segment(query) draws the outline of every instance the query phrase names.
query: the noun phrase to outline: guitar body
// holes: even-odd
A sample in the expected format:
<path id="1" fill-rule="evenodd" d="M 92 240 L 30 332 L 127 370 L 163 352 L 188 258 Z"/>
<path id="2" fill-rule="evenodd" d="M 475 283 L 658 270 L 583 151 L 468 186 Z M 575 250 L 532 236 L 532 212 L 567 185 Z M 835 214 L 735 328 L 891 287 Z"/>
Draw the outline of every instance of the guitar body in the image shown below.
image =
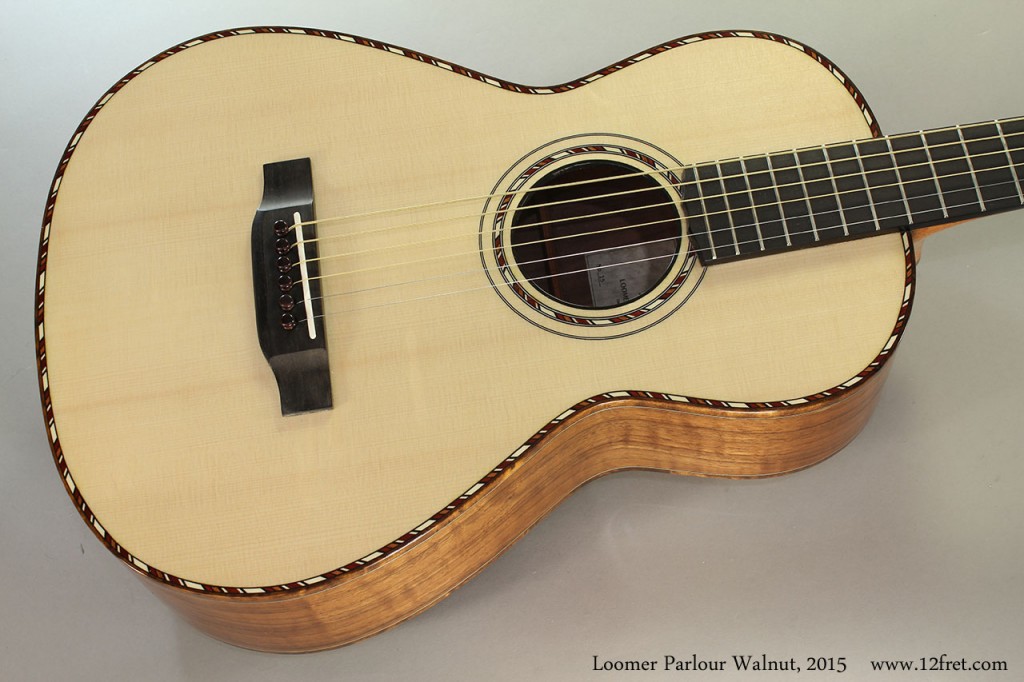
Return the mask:
<path id="1" fill-rule="evenodd" d="M 517 86 L 389 46 L 332 34 L 264 29 L 211 36 L 172 49 L 117 84 L 82 123 L 58 169 L 43 229 L 37 302 L 40 387 L 56 463 L 77 508 L 105 545 L 198 627 L 233 644 L 274 651 L 307 651 L 348 643 L 388 628 L 437 602 L 490 562 L 579 485 L 611 471 L 639 468 L 702 476 L 770 476 L 810 466 L 848 443 L 868 419 L 908 314 L 913 283 L 913 252 L 907 236 L 894 234 L 704 268 L 682 234 L 670 264 L 622 304 L 581 306 L 574 294 L 545 292 L 514 266 L 507 221 L 534 169 L 589 161 L 649 170 L 664 185 L 677 165 L 866 137 L 878 132 L 863 101 L 840 71 L 807 48 L 766 34 L 717 34 L 676 41 L 575 83 L 548 89 Z M 320 258 L 333 407 L 282 417 L 274 374 L 260 351 L 254 318 L 250 231 L 263 191 L 262 165 L 307 156 L 312 164 Z"/>

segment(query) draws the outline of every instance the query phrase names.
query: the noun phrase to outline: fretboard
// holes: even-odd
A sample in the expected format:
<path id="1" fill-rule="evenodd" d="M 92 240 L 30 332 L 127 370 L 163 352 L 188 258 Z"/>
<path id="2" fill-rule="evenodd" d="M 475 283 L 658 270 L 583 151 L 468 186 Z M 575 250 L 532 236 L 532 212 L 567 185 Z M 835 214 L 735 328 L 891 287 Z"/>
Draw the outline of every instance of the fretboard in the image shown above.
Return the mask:
<path id="1" fill-rule="evenodd" d="M 1024 118 L 1015 118 L 739 158 L 685 168 L 682 186 L 689 234 L 703 263 L 709 264 L 949 222 L 1024 207 Z"/>

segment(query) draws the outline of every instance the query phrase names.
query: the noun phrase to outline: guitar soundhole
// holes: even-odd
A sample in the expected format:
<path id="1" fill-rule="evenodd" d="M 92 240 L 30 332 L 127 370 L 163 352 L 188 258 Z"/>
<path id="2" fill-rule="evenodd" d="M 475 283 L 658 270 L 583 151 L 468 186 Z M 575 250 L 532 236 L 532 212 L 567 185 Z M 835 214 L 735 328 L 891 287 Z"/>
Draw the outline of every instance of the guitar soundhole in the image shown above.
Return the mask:
<path id="1" fill-rule="evenodd" d="M 552 172 L 538 181 L 524 198 L 513 217 L 511 235 L 512 255 L 521 271 L 532 284 L 555 300 L 577 308 L 594 310 L 611 308 L 632 303 L 652 291 L 669 272 L 679 253 L 683 228 L 679 212 L 670 193 L 651 176 L 625 164 L 602 160 L 576 162 Z"/>

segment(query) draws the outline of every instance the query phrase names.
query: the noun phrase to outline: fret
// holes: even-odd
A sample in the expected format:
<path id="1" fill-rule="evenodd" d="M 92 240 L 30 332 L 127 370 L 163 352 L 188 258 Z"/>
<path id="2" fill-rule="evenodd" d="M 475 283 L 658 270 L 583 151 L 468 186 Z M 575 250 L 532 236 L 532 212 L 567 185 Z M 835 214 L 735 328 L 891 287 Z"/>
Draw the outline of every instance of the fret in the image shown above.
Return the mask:
<path id="1" fill-rule="evenodd" d="M 889 154 L 897 173 L 896 175 L 897 179 L 896 184 L 901 194 L 905 212 L 908 222 L 913 223 L 913 216 L 910 207 L 907 190 L 903 182 L 903 178 L 900 173 L 900 169 L 893 150 L 891 138 L 884 138 Z"/>
<path id="2" fill-rule="evenodd" d="M 856 143 L 858 155 L 864 171 L 877 221 L 877 231 L 904 228 L 910 221 L 905 197 L 901 188 L 893 157 L 886 139 L 877 139 Z"/>
<path id="3" fill-rule="evenodd" d="M 691 238 L 704 264 L 931 225 L 1024 206 L 1024 119 L 989 122 L 746 157 L 684 169 L 684 202 Z"/>
<path id="4" fill-rule="evenodd" d="M 954 128 L 957 133 L 958 138 L 962 147 L 967 164 L 979 202 L 981 211 L 986 211 L 986 205 L 980 189 L 980 184 L 973 164 L 971 161 L 969 152 L 967 150 L 961 127 L 958 125 Z"/>
<path id="5" fill-rule="evenodd" d="M 928 164 L 931 175 L 934 180 L 935 189 L 943 214 L 943 218 L 948 218 L 949 214 L 944 195 L 939 182 L 939 175 L 935 167 L 935 163 L 933 154 L 922 133 L 920 135 L 928 160 Z"/>
<path id="6" fill-rule="evenodd" d="M 850 236 L 856 236 L 873 233 L 877 227 L 877 220 L 872 207 L 870 197 L 867 191 L 867 182 L 854 145 L 837 145 L 826 148 L 831 173 L 838 195 L 844 222 Z"/>
<path id="7" fill-rule="evenodd" d="M 880 229 L 879 222 L 879 217 L 873 200 L 870 193 L 870 185 L 868 182 L 868 178 L 863 159 L 861 157 L 860 153 L 855 144 L 852 146 L 861 176 L 864 178 L 865 185 L 865 189 L 867 193 L 867 205 L 872 215 L 871 221 L 866 225 L 870 226 L 872 232 L 876 232 Z M 865 234 L 862 230 L 861 234 Z"/>
<path id="8" fill-rule="evenodd" d="M 1024 187 L 1022 187 L 1021 178 L 1024 174 L 1024 134 L 1024 120 L 1001 121 L 997 123 L 1001 138 L 1007 150 L 1007 156 L 1016 181 L 1018 186 L 1018 196 L 1024 206 Z"/>
<path id="9" fill-rule="evenodd" d="M 1007 151 L 1000 138 L 998 127 L 993 123 L 985 123 L 958 129 L 968 152 L 968 159 L 978 184 L 984 210 L 996 211 L 1019 207 L 1019 187 L 1008 163 Z"/>
<path id="10" fill-rule="evenodd" d="M 730 258 L 738 255 L 738 240 L 725 197 L 725 192 L 718 164 L 706 164 L 697 167 L 698 186 L 705 210 L 705 218 L 715 258 Z"/>
<path id="11" fill-rule="evenodd" d="M 805 246 L 813 244 L 818 240 L 810 214 L 810 208 L 800 174 L 797 168 L 795 155 L 791 152 L 769 155 L 769 162 L 780 202 L 787 236 L 790 244 L 794 246 Z"/>
<path id="12" fill-rule="evenodd" d="M 828 166 L 824 148 L 817 147 L 798 151 L 797 156 L 802 179 L 807 192 L 807 199 L 818 239 L 822 241 L 834 241 L 848 235 L 840 207 L 835 185 Z"/>
<path id="13" fill-rule="evenodd" d="M 763 241 L 757 226 L 748 182 L 739 159 L 720 163 L 720 170 L 725 192 L 725 200 L 736 240 L 736 244 L 739 255 L 752 255 L 763 251 Z"/>
<path id="14" fill-rule="evenodd" d="M 696 249 L 701 255 L 702 261 L 715 260 L 717 256 L 714 245 L 711 239 L 706 207 L 697 182 L 695 167 L 684 167 L 681 187 L 683 194 L 683 207 L 686 218 L 687 232 Z"/>
<path id="15" fill-rule="evenodd" d="M 799 155 L 794 155 L 795 167 L 799 175 L 799 182 L 804 195 L 804 202 L 806 206 L 807 212 L 810 218 L 813 237 L 815 242 L 821 241 L 816 217 L 810 202 L 810 189 L 807 185 L 803 167 L 799 159 Z"/>
<path id="16" fill-rule="evenodd" d="M 941 193 L 921 134 L 901 135 L 889 140 L 904 193 L 906 206 L 912 223 L 917 224 L 940 221 L 947 215 L 941 199 Z"/>
<path id="17" fill-rule="evenodd" d="M 967 161 L 959 134 L 956 129 L 926 131 L 923 135 L 926 141 L 942 194 L 942 198 L 949 218 L 964 217 L 978 214 L 982 209 L 980 202 L 980 194 L 972 179 L 972 171 Z"/>
<path id="18" fill-rule="evenodd" d="M 832 191 L 835 195 L 836 199 L 836 210 L 839 216 L 843 234 L 844 237 L 850 237 L 850 232 L 849 225 L 846 217 L 846 213 L 842 205 L 842 196 L 838 187 L 833 167 L 826 147 L 823 145 L 821 149 L 824 160 L 823 164 L 825 168 L 832 187 Z"/>
<path id="19" fill-rule="evenodd" d="M 782 250 L 791 245 L 784 222 L 781 201 L 777 193 L 767 156 L 745 157 L 742 162 L 747 179 L 762 240 L 765 250 L 770 251 Z"/>
<path id="20" fill-rule="evenodd" d="M 757 203 L 753 194 L 752 179 L 748 173 L 746 165 L 743 160 L 739 160 L 738 162 L 745 181 L 747 193 L 752 211 L 752 221 L 756 230 L 758 251 L 764 252 L 767 249 L 765 241 L 762 222 L 758 217 L 756 212 L 757 208 Z"/>

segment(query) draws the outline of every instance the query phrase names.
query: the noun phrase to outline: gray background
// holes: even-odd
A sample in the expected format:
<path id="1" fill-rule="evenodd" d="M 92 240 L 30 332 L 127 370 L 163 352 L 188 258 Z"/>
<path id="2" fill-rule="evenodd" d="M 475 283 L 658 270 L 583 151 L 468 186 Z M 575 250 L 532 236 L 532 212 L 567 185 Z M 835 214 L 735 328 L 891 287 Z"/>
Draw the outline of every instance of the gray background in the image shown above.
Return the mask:
<path id="1" fill-rule="evenodd" d="M 887 133 L 1024 113 L 1021 77 L 1024 4 L 1005 0 L 961 2 L 536 2 L 297 2 L 177 0 L 173 2 L 4 2 L 0 11 L 0 179 L 4 203 L 0 224 L 0 679 L 328 680 L 355 679 L 613 679 L 620 675 L 592 671 L 593 658 L 725 657 L 766 653 L 771 657 L 846 656 L 844 675 L 801 674 L 804 679 L 985 679 L 956 673 L 871 674 L 869 659 L 939 656 L 1007 660 L 1011 670 L 990 679 L 1020 679 L 1024 668 L 1024 467 L 1020 338 L 1024 329 L 1022 213 L 993 217 L 934 237 L 925 250 L 914 314 L 876 415 L 860 438 L 840 454 L 811 470 L 779 479 L 739 482 L 624 473 L 589 484 L 476 579 L 431 611 L 385 634 L 343 649 L 298 657 L 247 652 L 209 639 L 178 620 L 97 543 L 70 504 L 53 467 L 39 414 L 32 340 L 32 294 L 39 221 L 54 168 L 72 131 L 97 97 L 126 72 L 163 48 L 214 29 L 259 24 L 314 26 L 365 35 L 441 57 L 512 81 L 541 85 L 569 80 L 678 35 L 724 28 L 761 28 L 798 38 L 828 55 L 859 84 Z M 729 674 L 711 679 L 793 679 L 793 674 Z"/>

